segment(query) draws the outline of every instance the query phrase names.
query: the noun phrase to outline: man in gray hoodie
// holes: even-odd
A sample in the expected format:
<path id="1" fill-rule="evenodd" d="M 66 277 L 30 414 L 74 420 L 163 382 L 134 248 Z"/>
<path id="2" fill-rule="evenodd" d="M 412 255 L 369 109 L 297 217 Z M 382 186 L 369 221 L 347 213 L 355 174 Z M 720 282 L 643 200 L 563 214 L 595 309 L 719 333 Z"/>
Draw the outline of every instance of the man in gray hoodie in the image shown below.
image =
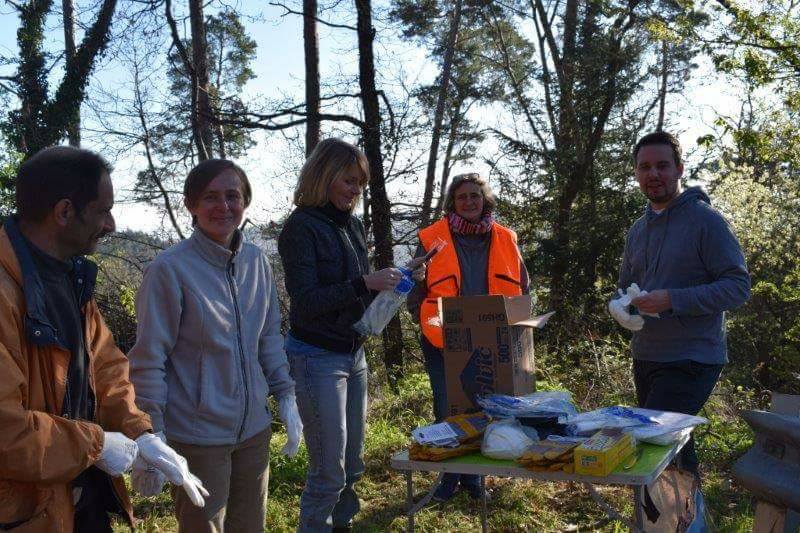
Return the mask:
<path id="1" fill-rule="evenodd" d="M 710 205 L 709 196 L 698 187 L 682 188 L 681 179 L 684 170 L 680 144 L 672 134 L 656 131 L 641 138 L 634 148 L 635 175 L 642 191 L 649 200 L 645 213 L 633 225 L 627 235 L 618 284 L 624 292 L 633 282 L 648 294 L 633 299 L 631 303 L 643 319 L 632 323 L 612 313 L 623 326 L 633 330 L 632 346 L 634 380 L 639 407 L 693 414 L 697 414 L 708 399 L 727 360 L 724 313 L 744 303 L 750 295 L 750 279 L 741 247 L 724 217 Z M 682 451 L 678 465 L 698 475 L 698 463 L 692 439 Z"/>

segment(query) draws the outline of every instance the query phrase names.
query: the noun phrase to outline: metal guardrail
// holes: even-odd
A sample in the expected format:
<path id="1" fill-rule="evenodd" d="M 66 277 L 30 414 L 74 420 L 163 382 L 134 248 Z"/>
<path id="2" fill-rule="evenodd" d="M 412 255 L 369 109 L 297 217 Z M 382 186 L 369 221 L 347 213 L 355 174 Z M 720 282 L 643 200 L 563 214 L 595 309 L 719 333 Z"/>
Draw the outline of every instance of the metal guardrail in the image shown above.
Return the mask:
<path id="1" fill-rule="evenodd" d="M 795 531 L 797 514 L 800 510 L 800 417 L 761 411 L 743 411 L 740 415 L 755 432 L 755 442 L 752 448 L 733 465 L 732 473 L 735 480 L 758 499 L 788 510 L 786 527 L 785 531 Z"/>

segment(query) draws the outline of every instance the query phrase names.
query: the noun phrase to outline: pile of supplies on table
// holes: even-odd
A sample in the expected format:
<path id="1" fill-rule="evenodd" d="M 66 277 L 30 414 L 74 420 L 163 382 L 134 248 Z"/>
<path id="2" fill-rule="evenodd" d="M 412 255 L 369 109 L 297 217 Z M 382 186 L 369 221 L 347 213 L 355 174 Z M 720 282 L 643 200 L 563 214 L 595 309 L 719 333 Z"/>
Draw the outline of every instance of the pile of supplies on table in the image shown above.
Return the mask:
<path id="1" fill-rule="evenodd" d="M 708 423 L 705 418 L 677 413 L 622 406 L 610 406 L 579 414 L 573 403 L 570 393 L 565 391 L 546 391 L 518 397 L 492 393 L 476 400 L 482 412 L 449 416 L 443 422 L 417 428 L 411 433 L 415 441 L 408 452 L 411 460 L 437 461 L 478 452 L 492 459 L 515 460 L 524 467 L 534 471 L 563 472 L 605 477 L 623 463 L 629 468 L 636 460 L 637 443 L 644 442 L 659 445 L 669 445 L 686 438 L 696 425 Z"/>
<path id="2" fill-rule="evenodd" d="M 418 428 L 411 432 L 415 442 L 409 449 L 409 458 L 417 460 L 437 461 L 470 453 L 479 450 L 484 433 L 491 420 L 488 416 L 483 413 L 464 414 L 448 417 L 444 422 Z"/>

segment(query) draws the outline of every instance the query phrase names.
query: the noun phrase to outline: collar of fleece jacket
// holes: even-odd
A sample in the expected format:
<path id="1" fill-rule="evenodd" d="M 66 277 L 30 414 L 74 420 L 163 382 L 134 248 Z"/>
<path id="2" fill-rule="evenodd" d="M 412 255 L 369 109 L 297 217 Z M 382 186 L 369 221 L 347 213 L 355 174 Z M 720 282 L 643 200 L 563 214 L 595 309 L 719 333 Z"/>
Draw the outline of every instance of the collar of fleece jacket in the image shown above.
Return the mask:
<path id="1" fill-rule="evenodd" d="M 211 264 L 224 269 L 231 261 L 235 261 L 236 257 L 241 250 L 244 242 L 244 236 L 242 232 L 237 229 L 233 238 L 230 249 L 223 247 L 208 237 L 199 229 L 195 229 L 190 239 L 195 248 L 203 258 Z"/>

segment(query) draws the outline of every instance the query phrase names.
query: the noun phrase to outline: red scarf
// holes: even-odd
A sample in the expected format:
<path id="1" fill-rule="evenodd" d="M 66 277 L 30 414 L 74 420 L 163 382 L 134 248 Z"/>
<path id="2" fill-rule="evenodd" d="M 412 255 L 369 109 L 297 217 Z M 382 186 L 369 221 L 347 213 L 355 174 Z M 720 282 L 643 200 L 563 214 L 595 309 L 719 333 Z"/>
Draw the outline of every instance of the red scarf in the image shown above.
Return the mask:
<path id="1" fill-rule="evenodd" d="M 448 214 L 447 217 L 450 229 L 452 233 L 463 234 L 484 234 L 490 232 L 494 223 L 491 211 L 484 213 L 479 222 L 475 223 L 470 222 L 462 217 L 453 212 Z"/>

